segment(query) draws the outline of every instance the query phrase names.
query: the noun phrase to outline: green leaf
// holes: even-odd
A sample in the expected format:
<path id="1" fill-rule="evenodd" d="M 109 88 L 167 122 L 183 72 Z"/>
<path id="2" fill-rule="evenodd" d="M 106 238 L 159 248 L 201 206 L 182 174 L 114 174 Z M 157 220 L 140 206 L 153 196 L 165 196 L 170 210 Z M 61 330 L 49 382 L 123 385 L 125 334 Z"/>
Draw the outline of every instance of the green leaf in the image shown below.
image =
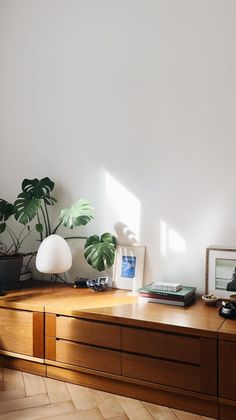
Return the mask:
<path id="1" fill-rule="evenodd" d="M 14 206 L 10 203 L 3 199 L 0 199 L 0 221 L 4 221 L 8 220 L 11 215 L 14 214 Z"/>
<path id="2" fill-rule="evenodd" d="M 26 192 L 23 192 L 18 195 L 17 199 L 14 204 L 15 210 L 15 216 L 16 220 L 25 225 L 26 224 L 30 222 L 36 216 L 41 204 L 41 199 L 36 198 L 32 198 L 30 194 Z"/>
<path id="3" fill-rule="evenodd" d="M 35 228 L 37 232 L 42 233 L 43 231 L 43 225 L 40 223 L 39 223 L 35 225 Z"/>
<path id="4" fill-rule="evenodd" d="M 94 235 L 88 238 L 85 244 L 84 249 L 85 250 L 84 255 L 87 262 L 90 265 L 95 269 L 99 271 L 102 271 L 112 266 L 114 262 L 116 246 L 117 244 L 115 237 L 109 233 L 104 233 L 101 237 Z"/>
<path id="5" fill-rule="evenodd" d="M 28 193 L 33 198 L 38 199 L 42 199 L 49 205 L 53 205 L 57 200 L 54 198 L 50 196 L 50 192 L 53 190 L 54 186 L 54 182 L 52 181 L 47 177 L 44 178 L 40 180 L 36 178 L 31 180 L 29 179 L 24 179 L 23 183 L 22 184 L 22 191 Z"/>
<path id="6" fill-rule="evenodd" d="M 49 196 L 51 195 L 45 194 L 44 198 L 43 198 L 46 204 L 49 205 L 55 205 L 53 204 L 57 202 L 56 198 Z"/>
<path id="7" fill-rule="evenodd" d="M 5 231 L 6 227 L 6 223 L 4 222 L 5 223 L 1 223 L 0 226 L 0 233 L 3 233 Z"/>
<path id="8" fill-rule="evenodd" d="M 77 226 L 85 225 L 89 222 L 94 218 L 94 210 L 89 201 L 88 201 L 84 199 L 80 199 L 69 208 L 63 209 L 60 214 L 59 219 L 65 227 L 73 228 Z"/>

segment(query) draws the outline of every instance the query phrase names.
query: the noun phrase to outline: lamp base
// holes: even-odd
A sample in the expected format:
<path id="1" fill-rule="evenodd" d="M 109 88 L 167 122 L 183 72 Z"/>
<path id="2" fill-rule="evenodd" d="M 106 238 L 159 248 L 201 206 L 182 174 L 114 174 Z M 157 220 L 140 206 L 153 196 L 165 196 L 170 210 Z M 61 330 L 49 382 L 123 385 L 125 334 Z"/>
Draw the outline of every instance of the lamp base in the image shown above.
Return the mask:
<path id="1" fill-rule="evenodd" d="M 58 274 L 54 273 L 56 274 L 52 274 L 50 280 L 53 284 L 53 293 L 55 288 L 56 283 L 61 281 L 62 282 L 68 286 L 69 284 L 66 279 L 65 272 L 64 275 L 64 279 Z"/>

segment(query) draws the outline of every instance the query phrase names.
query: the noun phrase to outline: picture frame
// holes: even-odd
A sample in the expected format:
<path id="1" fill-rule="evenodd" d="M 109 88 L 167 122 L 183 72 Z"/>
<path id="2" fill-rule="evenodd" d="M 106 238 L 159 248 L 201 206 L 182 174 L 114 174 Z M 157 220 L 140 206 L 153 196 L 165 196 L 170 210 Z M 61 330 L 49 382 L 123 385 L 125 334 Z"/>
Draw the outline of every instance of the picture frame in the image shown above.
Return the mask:
<path id="1" fill-rule="evenodd" d="M 116 255 L 115 260 L 113 282 L 115 288 L 128 290 L 132 290 L 137 289 L 142 287 L 143 281 L 144 266 L 145 256 L 145 246 L 133 245 L 135 246 L 125 245 L 119 245 L 116 250 Z"/>
<path id="2" fill-rule="evenodd" d="M 232 294 L 236 294 L 236 249 L 229 248 L 209 247 L 206 250 L 206 266 L 205 289 L 205 293 L 208 294 L 213 293 L 221 298 L 227 299 Z"/>

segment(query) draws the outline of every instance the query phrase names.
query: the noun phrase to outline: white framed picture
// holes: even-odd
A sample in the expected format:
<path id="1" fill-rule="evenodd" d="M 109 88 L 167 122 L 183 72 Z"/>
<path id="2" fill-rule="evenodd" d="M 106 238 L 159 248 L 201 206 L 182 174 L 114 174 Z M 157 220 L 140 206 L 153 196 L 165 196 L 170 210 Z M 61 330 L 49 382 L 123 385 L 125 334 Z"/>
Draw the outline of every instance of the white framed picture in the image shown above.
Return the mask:
<path id="1" fill-rule="evenodd" d="M 119 289 L 132 290 L 142 287 L 143 279 L 144 268 L 145 252 L 145 246 L 141 246 L 137 245 L 132 246 L 121 245 L 117 247 L 116 252 L 115 264 L 113 280 L 114 282 L 114 287 Z"/>
<path id="2" fill-rule="evenodd" d="M 206 257 L 206 294 L 213 293 L 222 298 L 228 298 L 232 294 L 236 293 L 236 249 L 212 248 L 207 248 Z"/>

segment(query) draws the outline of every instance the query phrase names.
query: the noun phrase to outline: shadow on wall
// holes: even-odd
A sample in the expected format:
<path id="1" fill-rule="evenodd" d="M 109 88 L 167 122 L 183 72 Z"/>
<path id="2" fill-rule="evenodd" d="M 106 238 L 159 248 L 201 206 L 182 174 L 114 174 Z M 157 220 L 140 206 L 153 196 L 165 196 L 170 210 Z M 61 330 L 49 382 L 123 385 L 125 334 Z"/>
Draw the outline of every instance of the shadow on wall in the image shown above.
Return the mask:
<path id="1" fill-rule="evenodd" d="M 127 245 L 137 245 L 138 243 L 137 237 L 135 233 L 125 224 L 121 222 L 117 222 L 114 226 L 114 229 L 120 245 L 124 244 Z"/>

